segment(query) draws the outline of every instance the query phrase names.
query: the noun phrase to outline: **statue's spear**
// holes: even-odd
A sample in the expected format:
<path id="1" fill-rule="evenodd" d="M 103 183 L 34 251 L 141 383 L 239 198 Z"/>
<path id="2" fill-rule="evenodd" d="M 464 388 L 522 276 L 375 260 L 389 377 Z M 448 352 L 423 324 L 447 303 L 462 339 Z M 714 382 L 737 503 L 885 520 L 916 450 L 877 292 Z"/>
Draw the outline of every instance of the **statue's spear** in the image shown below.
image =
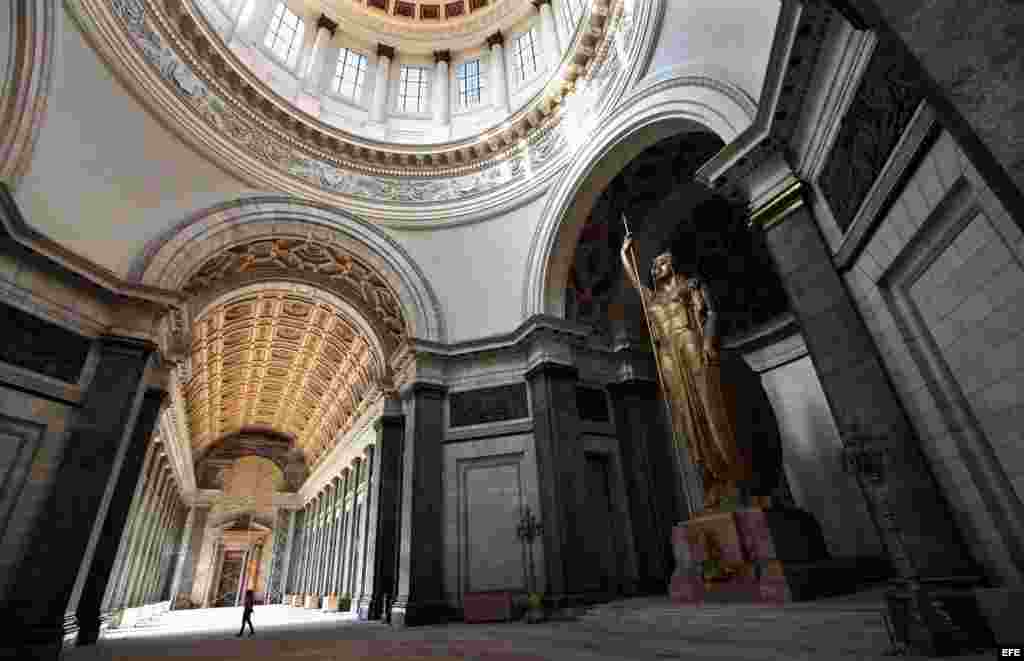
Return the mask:
<path id="1" fill-rule="evenodd" d="M 641 282 L 640 297 L 643 311 L 654 353 L 658 380 L 667 419 L 674 438 L 678 439 L 680 432 L 676 427 L 669 400 L 669 393 L 665 386 L 660 356 L 657 345 L 658 340 L 643 291 Z M 697 511 L 693 493 L 687 471 L 677 452 L 676 456 L 679 472 L 683 480 L 689 508 L 693 514 Z M 640 276 L 635 245 L 631 243 L 628 251 L 633 271 L 639 282 Z M 622 217 L 627 239 L 632 237 L 627 218 L 623 212 Z M 704 503 L 702 498 L 696 502 Z"/>

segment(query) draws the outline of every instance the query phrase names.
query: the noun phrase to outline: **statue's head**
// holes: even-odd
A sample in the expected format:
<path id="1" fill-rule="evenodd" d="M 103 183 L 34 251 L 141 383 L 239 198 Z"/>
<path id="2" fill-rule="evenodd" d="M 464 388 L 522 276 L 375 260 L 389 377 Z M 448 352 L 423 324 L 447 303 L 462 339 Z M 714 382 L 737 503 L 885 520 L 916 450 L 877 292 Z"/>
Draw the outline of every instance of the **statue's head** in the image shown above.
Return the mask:
<path id="1" fill-rule="evenodd" d="M 673 257 L 671 253 L 666 251 L 656 256 L 652 263 L 650 273 L 651 278 L 654 284 L 675 274 L 675 266 Z"/>

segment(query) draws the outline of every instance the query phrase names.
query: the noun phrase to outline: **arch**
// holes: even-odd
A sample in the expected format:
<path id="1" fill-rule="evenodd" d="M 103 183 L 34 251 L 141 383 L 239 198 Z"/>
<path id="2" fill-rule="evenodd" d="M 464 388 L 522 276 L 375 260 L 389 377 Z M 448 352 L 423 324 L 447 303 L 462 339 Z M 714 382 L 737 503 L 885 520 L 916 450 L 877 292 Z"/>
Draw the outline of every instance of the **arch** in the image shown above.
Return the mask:
<path id="1" fill-rule="evenodd" d="M 446 341 L 446 327 L 439 301 L 422 271 L 403 247 L 378 228 L 342 209 L 286 196 L 265 195 L 243 198 L 212 206 L 190 215 L 150 241 L 132 264 L 128 276 L 128 281 L 183 292 L 192 277 L 213 259 L 229 250 L 263 241 L 286 240 L 316 244 L 318 250 L 325 247 L 344 258 L 349 257 L 367 269 L 393 292 L 400 309 L 405 337 L 440 342 Z M 290 279 L 323 287 L 325 278 L 318 276 L 317 265 L 299 265 L 288 273 Z M 368 303 L 350 300 L 351 304 L 370 318 L 374 317 L 373 300 Z"/>
<path id="2" fill-rule="evenodd" d="M 199 489 L 216 489 L 222 472 L 232 466 L 237 459 L 249 456 L 259 457 L 273 462 L 282 472 L 285 492 L 297 492 L 310 473 L 302 451 L 296 445 L 293 437 L 270 430 L 245 428 L 239 431 L 223 435 L 198 451 L 193 464 Z"/>
<path id="3" fill-rule="evenodd" d="M 275 526 L 274 520 L 258 510 L 253 508 L 247 508 L 234 511 L 224 512 L 210 518 L 209 528 L 214 529 L 222 528 L 234 523 L 239 519 L 246 516 L 250 517 L 250 522 L 264 527 L 269 530 L 273 530 Z"/>
<path id="4" fill-rule="evenodd" d="M 728 72 L 703 63 L 690 63 L 662 70 L 644 80 L 602 118 L 566 173 L 549 193 L 531 245 L 524 282 L 523 319 L 539 314 L 563 316 L 564 287 L 577 238 L 585 220 L 600 193 L 633 157 L 659 140 L 679 133 L 697 131 L 714 133 L 728 145 L 752 124 L 756 111 L 755 101 L 731 79 Z"/>

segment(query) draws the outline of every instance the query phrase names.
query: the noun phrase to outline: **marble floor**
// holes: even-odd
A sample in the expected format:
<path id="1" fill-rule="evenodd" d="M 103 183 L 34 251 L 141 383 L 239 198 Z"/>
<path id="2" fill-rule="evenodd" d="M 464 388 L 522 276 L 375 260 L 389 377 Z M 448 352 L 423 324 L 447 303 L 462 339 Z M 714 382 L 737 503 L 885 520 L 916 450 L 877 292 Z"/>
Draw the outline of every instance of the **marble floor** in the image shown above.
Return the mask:
<path id="1" fill-rule="evenodd" d="M 326 614 L 283 606 L 257 607 L 254 615 L 255 637 L 235 638 L 241 617 L 240 607 L 170 612 L 128 631 L 107 633 L 97 646 L 65 650 L 65 661 L 89 661 L 161 659 L 248 660 L 304 659 L 310 661 L 368 661 L 375 658 L 393 661 L 583 661 L 696 659 L 757 661 L 892 660 L 886 653 L 890 643 L 875 599 L 870 595 L 777 608 L 745 605 L 678 607 L 661 598 L 630 599 L 598 606 L 571 620 L 535 624 L 515 623 L 478 625 L 456 624 L 399 630 L 380 623 L 359 622 L 349 615 Z M 960 656 L 962 661 L 991 658 L 987 656 Z"/>

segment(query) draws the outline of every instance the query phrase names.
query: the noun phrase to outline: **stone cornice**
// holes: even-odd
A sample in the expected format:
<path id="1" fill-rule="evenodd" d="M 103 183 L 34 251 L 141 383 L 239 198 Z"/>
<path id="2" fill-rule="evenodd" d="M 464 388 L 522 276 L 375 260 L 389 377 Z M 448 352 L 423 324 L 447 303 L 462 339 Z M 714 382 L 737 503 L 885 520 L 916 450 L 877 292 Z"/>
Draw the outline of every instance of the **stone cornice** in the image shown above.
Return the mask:
<path id="1" fill-rule="evenodd" d="M 598 93 L 593 97 L 603 105 L 609 90 L 622 90 L 617 80 L 633 76 L 634 62 L 606 56 L 608 37 L 622 21 L 624 1 L 608 6 L 608 0 L 596 0 L 557 71 L 546 86 L 509 119 L 470 140 L 419 147 L 376 142 L 336 130 L 299 111 L 269 89 L 246 68 L 193 9 L 169 0 L 69 0 L 68 6 L 108 65 L 158 117 L 207 157 L 253 186 L 270 188 L 348 208 L 384 224 L 411 228 L 474 222 L 522 203 L 523 195 L 539 195 L 574 149 L 561 125 L 563 100 L 584 80 Z"/>

